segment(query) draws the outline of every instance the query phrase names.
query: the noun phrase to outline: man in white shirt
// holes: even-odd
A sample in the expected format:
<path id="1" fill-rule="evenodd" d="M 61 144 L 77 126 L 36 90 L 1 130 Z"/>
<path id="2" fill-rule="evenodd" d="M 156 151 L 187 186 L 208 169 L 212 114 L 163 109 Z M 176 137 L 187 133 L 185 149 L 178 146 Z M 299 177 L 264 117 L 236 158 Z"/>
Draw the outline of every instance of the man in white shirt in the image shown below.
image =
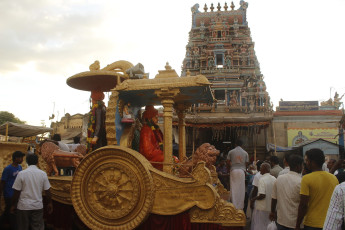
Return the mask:
<path id="1" fill-rule="evenodd" d="M 345 200 L 344 202 L 345 196 L 345 182 L 343 182 L 335 187 L 330 202 L 325 222 L 324 223 L 323 230 L 340 230 L 345 216 L 344 214 L 345 204 Z"/>
<path id="2" fill-rule="evenodd" d="M 256 166 L 258 171 L 255 175 L 252 183 L 253 187 L 252 191 L 251 191 L 249 199 L 250 203 L 250 210 L 251 212 L 249 213 L 247 208 L 247 212 L 246 215 L 251 217 L 251 220 L 255 215 L 256 210 L 255 207 L 255 201 L 252 201 L 252 198 L 256 197 L 258 193 L 259 179 L 260 181 L 261 176 L 262 176 L 260 171 L 261 165 L 264 162 L 259 160 L 256 162 Z M 250 228 L 253 229 L 253 228 L 254 227 Z"/>
<path id="3" fill-rule="evenodd" d="M 272 200 L 270 217 L 271 221 L 276 220 L 278 230 L 293 230 L 295 226 L 297 219 L 298 210 L 300 199 L 300 191 L 302 176 L 301 178 L 301 173 L 303 165 L 303 157 L 296 155 L 291 155 L 289 158 L 290 171 L 286 174 L 278 176 L 278 177 L 273 187 L 272 196 Z"/>
<path id="4" fill-rule="evenodd" d="M 234 205 L 237 209 L 243 209 L 244 207 L 245 191 L 245 174 L 248 162 L 249 162 L 249 157 L 247 152 L 241 148 L 242 144 L 242 141 L 238 139 L 236 142 L 236 147 L 228 153 L 227 160 L 228 165 L 230 165 L 230 182 L 231 200 Z"/>
<path id="5" fill-rule="evenodd" d="M 255 201 L 252 202 L 251 200 L 256 196 L 257 196 L 258 188 L 259 184 L 259 180 L 261 177 L 262 176 L 260 170 L 262 163 L 265 163 L 262 161 L 258 160 L 256 164 L 257 169 L 258 171 L 255 175 L 252 183 L 253 187 L 250 197 L 250 205 L 251 209 L 255 209 L 254 208 Z"/>
<path id="6" fill-rule="evenodd" d="M 43 211 L 43 202 L 42 193 L 43 189 L 47 198 L 48 203 L 47 208 L 48 213 L 51 214 L 53 209 L 51 200 L 50 185 L 47 175 L 45 172 L 37 168 L 38 156 L 34 154 L 27 154 L 26 159 L 29 166 L 28 168 L 18 173 L 17 177 L 13 185 L 14 193 L 12 203 L 11 212 L 13 212 L 17 209 L 16 213 L 18 229 L 29 229 L 29 225 L 31 228 L 31 230 L 44 230 Z"/>
<path id="7" fill-rule="evenodd" d="M 283 170 L 279 172 L 278 177 L 281 175 L 288 173 L 290 170 L 289 164 L 288 161 L 289 157 L 291 154 L 287 152 L 286 152 L 284 156 L 283 165 L 284 163 L 284 168 Z"/>
<path id="8" fill-rule="evenodd" d="M 258 194 L 260 194 L 252 199 L 252 200 L 256 201 L 255 204 L 256 211 L 252 218 L 251 229 L 254 230 L 265 230 L 270 222 L 269 215 L 270 215 L 271 205 L 271 196 L 274 183 L 277 179 L 275 177 L 270 175 L 270 171 L 271 167 L 268 163 L 263 163 L 260 170 L 262 175 L 259 181 Z"/>
<path id="9" fill-rule="evenodd" d="M 68 145 L 70 153 L 71 152 L 75 152 L 77 147 L 80 145 L 80 137 L 76 136 L 73 138 L 74 143 L 72 144 L 70 144 Z"/>
<path id="10" fill-rule="evenodd" d="M 276 178 L 278 177 L 279 171 L 280 173 L 283 169 L 279 166 L 279 158 L 276 156 L 271 156 L 270 159 L 271 169 L 270 174 Z"/>

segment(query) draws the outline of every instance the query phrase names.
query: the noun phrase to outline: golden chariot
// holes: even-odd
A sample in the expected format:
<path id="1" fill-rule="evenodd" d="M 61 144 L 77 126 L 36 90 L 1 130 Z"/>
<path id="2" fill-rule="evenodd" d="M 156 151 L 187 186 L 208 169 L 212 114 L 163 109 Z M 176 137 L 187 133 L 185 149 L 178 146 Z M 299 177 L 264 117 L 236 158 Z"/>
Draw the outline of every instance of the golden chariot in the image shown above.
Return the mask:
<path id="1" fill-rule="evenodd" d="M 188 213 L 191 223 L 219 224 L 219 226 L 237 229 L 246 224 L 246 218 L 243 210 L 238 210 L 230 203 L 221 197 L 228 197 L 228 192 L 218 180 L 216 172 L 212 172 L 206 167 L 204 162 L 200 162 L 194 168 L 189 178 L 181 178 L 173 174 L 174 163 L 172 156 L 173 147 L 172 135 L 173 117 L 177 117 L 178 121 L 179 143 L 179 159 L 184 159 L 186 155 L 185 128 L 185 114 L 192 104 L 199 103 L 208 103 L 214 100 L 210 88 L 210 84 L 206 77 L 202 75 L 181 77 L 167 64 L 153 79 L 149 79 L 144 72 L 137 71 L 142 65 L 133 66 L 129 61 L 117 61 L 101 69 L 97 60 L 88 71 L 79 73 L 67 79 L 67 84 L 71 87 L 82 90 L 92 90 L 111 91 L 106 114 L 106 127 L 108 146 L 100 148 L 86 155 L 77 168 L 73 176 L 57 176 L 49 177 L 53 200 L 66 205 L 72 205 L 79 218 L 90 229 L 137 229 L 152 214 L 168 217 L 184 213 Z M 155 169 L 145 157 L 131 148 L 134 124 L 125 124 L 122 132 L 121 139 L 116 138 L 116 113 L 127 103 L 139 107 L 147 105 L 159 105 L 163 107 L 164 154 L 163 171 Z"/>

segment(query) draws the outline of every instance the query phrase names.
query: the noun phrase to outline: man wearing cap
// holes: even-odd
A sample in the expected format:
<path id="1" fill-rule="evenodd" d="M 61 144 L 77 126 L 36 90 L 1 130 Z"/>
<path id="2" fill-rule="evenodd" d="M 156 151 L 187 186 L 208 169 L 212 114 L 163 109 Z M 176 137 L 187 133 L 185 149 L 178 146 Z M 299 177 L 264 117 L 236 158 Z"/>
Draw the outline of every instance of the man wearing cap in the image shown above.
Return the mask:
<path id="1" fill-rule="evenodd" d="M 151 105 L 147 105 L 142 116 L 144 123 L 143 127 L 142 127 L 140 135 L 140 139 L 139 152 L 146 157 L 149 161 L 154 162 L 164 162 L 163 145 L 163 135 L 158 125 L 158 111 Z M 156 168 L 162 170 L 163 166 L 162 164 L 155 164 L 151 164 Z"/>
<path id="2" fill-rule="evenodd" d="M 105 124 L 106 113 L 106 109 L 105 105 L 103 101 L 104 97 L 104 93 L 100 91 L 92 91 L 91 93 L 92 105 L 91 111 L 89 113 L 89 118 L 87 134 L 87 151 L 88 153 L 95 150 L 99 148 L 107 145 L 106 133 Z"/>
<path id="3" fill-rule="evenodd" d="M 20 165 L 23 161 L 23 157 L 26 155 L 20 151 L 15 151 L 12 155 L 12 163 L 6 167 L 3 171 L 1 179 L 0 192 L 1 195 L 3 191 L 3 193 L 5 202 L 5 209 L 3 215 L 2 214 L 1 219 L 0 228 L 2 229 L 5 220 L 10 220 L 10 229 L 15 229 L 15 216 L 10 214 L 11 200 L 13 195 L 13 191 L 12 187 L 17 175 L 22 169 L 21 165 Z"/>

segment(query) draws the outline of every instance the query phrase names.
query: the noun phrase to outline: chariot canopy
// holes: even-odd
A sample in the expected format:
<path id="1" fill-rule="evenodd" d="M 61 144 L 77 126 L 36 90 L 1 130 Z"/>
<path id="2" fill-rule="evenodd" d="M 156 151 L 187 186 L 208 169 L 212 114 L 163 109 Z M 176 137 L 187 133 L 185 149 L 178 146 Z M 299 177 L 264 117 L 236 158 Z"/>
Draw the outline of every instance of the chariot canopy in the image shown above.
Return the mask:
<path id="1" fill-rule="evenodd" d="M 210 89 L 210 84 L 206 77 L 202 75 L 192 76 L 188 75 L 185 77 L 178 77 L 175 71 L 167 64 L 166 70 L 161 70 L 154 79 L 127 80 L 117 86 L 114 90 L 119 93 L 119 99 L 130 103 L 134 106 L 144 106 L 149 104 L 154 105 L 162 105 L 162 94 L 166 95 L 170 95 L 175 104 L 182 104 L 189 105 L 197 103 L 214 103 L 214 98 Z"/>
<path id="2" fill-rule="evenodd" d="M 89 91 L 97 91 L 108 92 L 112 89 L 118 84 L 129 77 L 125 71 L 133 66 L 131 62 L 121 60 L 108 65 L 102 69 L 100 69 L 100 64 L 98 60 L 89 66 L 90 71 L 87 71 L 76 74 L 68 78 L 66 82 L 70 87 L 80 90 Z"/>
<path id="3" fill-rule="evenodd" d="M 214 98 L 210 88 L 210 84 L 207 78 L 203 75 L 191 76 L 187 73 L 187 77 L 179 77 L 174 69 L 166 62 L 165 70 L 159 70 L 154 79 L 128 79 L 117 85 L 112 91 L 118 95 L 118 99 L 123 101 L 125 104 L 129 103 L 134 107 L 142 107 L 148 105 L 163 105 L 163 111 L 164 141 L 163 146 L 164 158 L 163 171 L 171 173 L 172 157 L 172 127 L 173 109 L 175 111 L 179 121 L 179 158 L 184 159 L 186 155 L 185 142 L 185 118 L 186 112 L 192 104 L 199 103 L 214 103 Z"/>

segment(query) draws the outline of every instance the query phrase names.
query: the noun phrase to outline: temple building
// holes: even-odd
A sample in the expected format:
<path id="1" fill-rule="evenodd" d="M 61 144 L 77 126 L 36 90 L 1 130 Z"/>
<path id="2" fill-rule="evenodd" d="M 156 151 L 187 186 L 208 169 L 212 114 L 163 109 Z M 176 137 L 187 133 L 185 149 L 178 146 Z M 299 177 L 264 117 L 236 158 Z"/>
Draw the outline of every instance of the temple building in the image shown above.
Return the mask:
<path id="1" fill-rule="evenodd" d="M 232 143 L 232 147 L 238 137 L 242 140 L 249 154 L 265 154 L 265 148 L 268 138 L 267 129 L 272 119 L 272 107 L 258 60 L 255 53 L 254 46 L 246 16 L 248 5 L 246 1 L 241 1 L 238 10 L 233 3 L 228 7 L 226 2 L 224 6 L 211 4 L 209 8 L 205 3 L 203 12 L 199 11 L 199 4 L 192 6 L 192 27 L 189 33 L 189 38 L 183 63 L 181 76 L 205 75 L 212 84 L 211 88 L 217 101 L 211 104 L 195 104 L 192 109 L 186 117 L 187 134 L 190 138 L 187 141 L 189 147 L 199 145 L 205 142 L 210 142 L 220 149 L 224 148 L 223 143 Z"/>
<path id="2" fill-rule="evenodd" d="M 62 117 L 60 121 L 52 122 L 50 127 L 54 129 L 52 134 L 60 134 L 63 141 L 67 143 L 72 143 L 73 141 L 73 137 L 77 136 L 81 137 L 81 141 L 85 141 L 87 130 L 88 119 L 89 117 L 88 113 L 86 114 L 77 114 L 71 115 L 67 113 Z"/>
<path id="3" fill-rule="evenodd" d="M 330 99 L 331 103 L 327 104 L 323 101 L 319 107 L 319 101 L 285 101 L 281 100 L 276 108 L 270 129 L 271 143 L 276 143 L 277 146 L 281 146 L 293 148 L 313 142 L 322 139 L 329 142 L 343 146 L 344 145 L 343 136 L 343 130 L 341 126 L 343 115 L 343 111 L 339 109 L 340 104 L 337 104 L 337 98 L 335 95 L 334 100 Z"/>

